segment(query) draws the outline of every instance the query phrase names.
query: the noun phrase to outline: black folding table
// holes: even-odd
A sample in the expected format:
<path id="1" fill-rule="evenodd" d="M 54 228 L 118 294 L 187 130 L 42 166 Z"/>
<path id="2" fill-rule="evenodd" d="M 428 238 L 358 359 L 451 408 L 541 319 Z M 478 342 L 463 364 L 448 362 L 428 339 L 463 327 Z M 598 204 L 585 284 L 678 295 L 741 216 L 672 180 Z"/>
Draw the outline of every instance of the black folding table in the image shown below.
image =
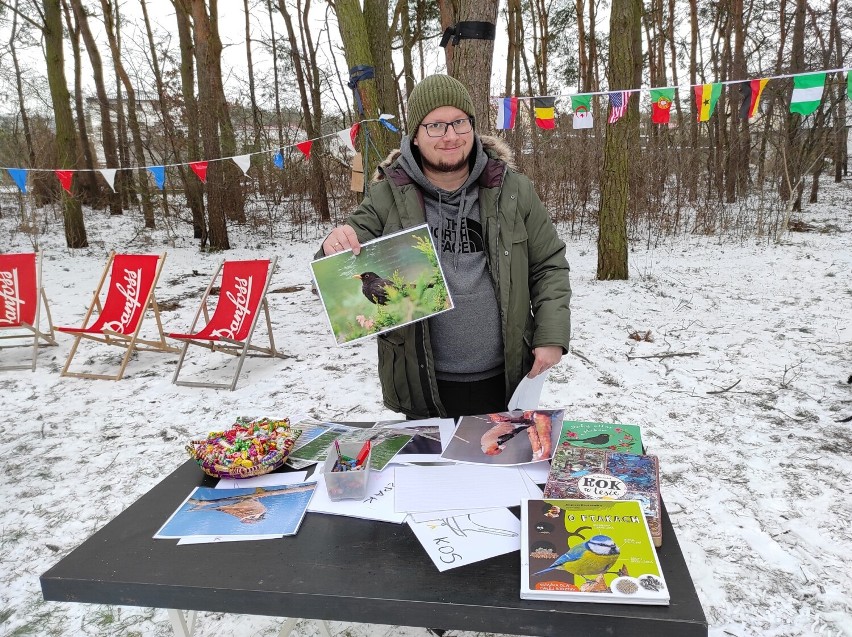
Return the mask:
<path id="1" fill-rule="evenodd" d="M 195 486 L 216 484 L 189 460 L 40 577 L 44 600 L 161 608 L 168 609 L 177 634 L 191 634 L 183 611 L 210 611 L 465 630 L 554 637 L 578 636 L 707 637 L 707 623 L 667 513 L 663 508 L 663 544 L 658 553 L 671 596 L 670 606 L 658 606 L 532 601 L 519 599 L 519 554 L 515 552 L 442 573 L 436 569 L 408 526 L 308 512 L 296 536 L 281 539 L 178 546 L 175 540 L 153 540 L 152 536 Z"/>

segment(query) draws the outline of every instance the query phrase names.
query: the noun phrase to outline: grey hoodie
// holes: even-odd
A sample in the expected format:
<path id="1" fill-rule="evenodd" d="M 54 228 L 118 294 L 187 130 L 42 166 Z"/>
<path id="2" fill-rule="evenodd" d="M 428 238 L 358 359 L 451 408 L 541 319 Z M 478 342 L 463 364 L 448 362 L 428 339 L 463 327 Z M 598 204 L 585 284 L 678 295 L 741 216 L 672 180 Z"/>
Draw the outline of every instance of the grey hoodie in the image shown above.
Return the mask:
<path id="1" fill-rule="evenodd" d="M 455 381 L 473 381 L 493 377 L 503 372 L 503 349 L 501 323 L 498 301 L 488 269 L 483 228 L 480 220 L 478 180 L 488 159 L 477 134 L 473 151 L 475 157 L 473 167 L 465 183 L 456 192 L 448 192 L 433 185 L 423 173 L 407 136 L 402 138 L 400 165 L 417 185 L 423 195 L 426 219 L 436 245 L 441 265 L 454 305 L 453 309 L 428 319 L 437 379 Z"/>

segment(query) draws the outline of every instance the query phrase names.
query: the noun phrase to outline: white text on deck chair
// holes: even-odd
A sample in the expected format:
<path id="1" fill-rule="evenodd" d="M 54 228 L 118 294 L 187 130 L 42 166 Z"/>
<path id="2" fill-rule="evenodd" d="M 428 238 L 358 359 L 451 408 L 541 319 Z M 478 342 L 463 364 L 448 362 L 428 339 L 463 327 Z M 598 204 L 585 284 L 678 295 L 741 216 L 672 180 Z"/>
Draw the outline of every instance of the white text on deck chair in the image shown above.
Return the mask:
<path id="1" fill-rule="evenodd" d="M 0 255 L 0 340 L 11 339 L 12 345 L 4 345 L 3 349 L 14 347 L 32 347 L 32 360 L 30 365 L 0 365 L 0 370 L 19 370 L 28 369 L 35 370 L 39 345 L 56 345 L 51 317 L 46 295 L 41 284 L 41 253 L 9 253 Z M 40 330 L 41 307 L 46 311 L 48 329 L 45 333 Z"/>
<path id="2" fill-rule="evenodd" d="M 234 389 L 248 351 L 255 352 L 259 355 L 284 358 L 283 354 L 276 350 L 273 337 L 270 316 L 266 295 L 277 258 L 260 260 L 232 261 L 226 260 L 220 265 L 203 295 L 200 306 L 191 325 L 189 334 L 169 333 L 170 337 L 183 341 L 184 345 L 172 381 L 177 385 Z M 238 356 L 236 370 L 230 383 L 219 383 L 178 380 L 189 346 L 195 345 L 214 351 Z M 268 348 L 251 344 L 251 339 L 262 309 L 265 318 L 269 343 Z M 220 289 L 215 309 L 211 318 L 208 308 L 208 301 L 215 282 L 221 273 Z M 206 324 L 201 330 L 194 332 L 203 312 Z"/>
<path id="3" fill-rule="evenodd" d="M 75 339 L 61 375 L 77 377 L 113 380 L 120 380 L 134 351 L 178 352 L 177 348 L 169 345 L 166 341 L 154 292 L 166 255 L 129 255 L 112 252 L 80 328 L 56 327 L 59 331 L 73 335 Z M 68 371 L 79 346 L 81 339 L 87 339 L 127 349 L 116 375 Z M 158 340 L 147 340 L 140 338 L 140 331 L 145 314 L 149 309 L 154 314 L 159 336 Z M 108 274 L 109 280 L 105 301 L 101 304 L 100 297 Z M 95 309 L 99 310 L 97 318 L 89 324 Z"/>

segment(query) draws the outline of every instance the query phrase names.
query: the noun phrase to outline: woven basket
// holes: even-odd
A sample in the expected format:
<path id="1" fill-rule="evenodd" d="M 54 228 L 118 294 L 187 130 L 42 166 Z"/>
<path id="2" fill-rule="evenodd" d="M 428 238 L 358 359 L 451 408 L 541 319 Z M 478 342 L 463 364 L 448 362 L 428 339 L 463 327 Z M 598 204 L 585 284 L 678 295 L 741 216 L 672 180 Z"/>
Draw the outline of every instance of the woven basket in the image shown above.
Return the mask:
<path id="1" fill-rule="evenodd" d="M 301 432 L 291 428 L 288 419 L 275 420 L 267 418 L 255 419 L 238 418 L 234 425 L 225 431 L 211 432 L 207 438 L 190 442 L 186 447 L 189 454 L 207 475 L 220 478 L 247 478 L 266 474 L 282 467 Z"/>

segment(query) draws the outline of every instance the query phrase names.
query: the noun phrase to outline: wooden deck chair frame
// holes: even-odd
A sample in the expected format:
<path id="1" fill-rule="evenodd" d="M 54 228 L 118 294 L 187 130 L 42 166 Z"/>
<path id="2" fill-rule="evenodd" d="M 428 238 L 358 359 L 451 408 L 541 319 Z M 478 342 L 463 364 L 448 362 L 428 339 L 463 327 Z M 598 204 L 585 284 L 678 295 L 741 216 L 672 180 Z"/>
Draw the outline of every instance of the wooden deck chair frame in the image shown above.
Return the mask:
<path id="1" fill-rule="evenodd" d="M 284 354 L 278 351 L 275 346 L 267 297 L 268 290 L 277 261 L 277 256 L 269 260 L 266 279 L 260 297 L 258 308 L 263 310 L 269 342 L 269 348 L 250 344 L 260 315 L 259 311 L 254 312 L 248 332 L 244 340 L 235 340 L 219 336 L 215 341 L 196 337 L 204 330 L 195 331 L 202 313 L 205 320 L 205 327 L 210 321 L 210 314 L 207 306 L 209 297 L 214 285 L 223 273 L 227 260 L 221 262 L 202 297 L 200 306 L 186 335 L 168 334 L 172 338 L 176 338 L 184 343 L 172 381 L 176 385 L 235 390 L 245 358 L 252 352 L 257 356 L 284 358 Z M 195 345 L 214 351 L 238 356 L 237 367 L 231 382 L 220 383 L 179 380 L 179 375 L 190 345 Z M 217 298 L 217 306 L 221 300 Z"/>
<path id="2" fill-rule="evenodd" d="M 42 282 L 42 256 L 40 251 L 34 253 L 19 253 L 4 255 L 0 254 L 0 294 L 4 299 L 4 310 L 10 308 L 13 301 L 16 307 L 13 311 L 18 315 L 18 304 L 20 300 L 19 279 L 18 274 L 12 263 L 8 264 L 10 270 L 6 270 L 5 257 L 33 257 L 35 274 L 35 312 L 31 323 L 6 316 L 6 311 L 0 318 L 0 332 L 10 331 L 10 334 L 0 333 L 0 340 L 13 339 L 32 339 L 32 360 L 30 365 L 0 365 L 0 371 L 22 370 L 29 369 L 35 372 L 37 361 L 38 349 L 40 345 L 57 346 L 49 305 Z M 40 325 L 42 306 L 46 314 L 48 331 L 42 333 Z M 3 350 L 17 347 L 30 347 L 28 343 L 0 346 Z"/>
<path id="3" fill-rule="evenodd" d="M 72 334 L 75 339 L 64 367 L 59 375 L 83 378 L 111 380 L 121 380 L 134 351 L 148 351 L 177 353 L 179 348 L 169 345 L 166 339 L 155 294 L 155 290 L 167 253 L 158 256 L 153 280 L 145 299 L 140 299 L 140 304 L 143 308 L 139 316 L 132 334 L 126 334 L 105 328 L 96 332 L 85 331 L 96 308 L 100 316 L 109 299 L 109 288 L 104 305 L 100 301 L 100 296 L 107 278 L 111 273 L 116 256 L 116 252 L 112 250 L 82 324 L 82 328 L 69 328 L 57 327 L 57 330 Z M 118 371 L 115 375 L 68 371 L 82 338 L 125 348 L 126 352 L 123 358 Z M 139 335 L 145 316 L 149 310 L 153 312 L 156 322 L 159 336 L 158 340 L 141 339 Z"/>

